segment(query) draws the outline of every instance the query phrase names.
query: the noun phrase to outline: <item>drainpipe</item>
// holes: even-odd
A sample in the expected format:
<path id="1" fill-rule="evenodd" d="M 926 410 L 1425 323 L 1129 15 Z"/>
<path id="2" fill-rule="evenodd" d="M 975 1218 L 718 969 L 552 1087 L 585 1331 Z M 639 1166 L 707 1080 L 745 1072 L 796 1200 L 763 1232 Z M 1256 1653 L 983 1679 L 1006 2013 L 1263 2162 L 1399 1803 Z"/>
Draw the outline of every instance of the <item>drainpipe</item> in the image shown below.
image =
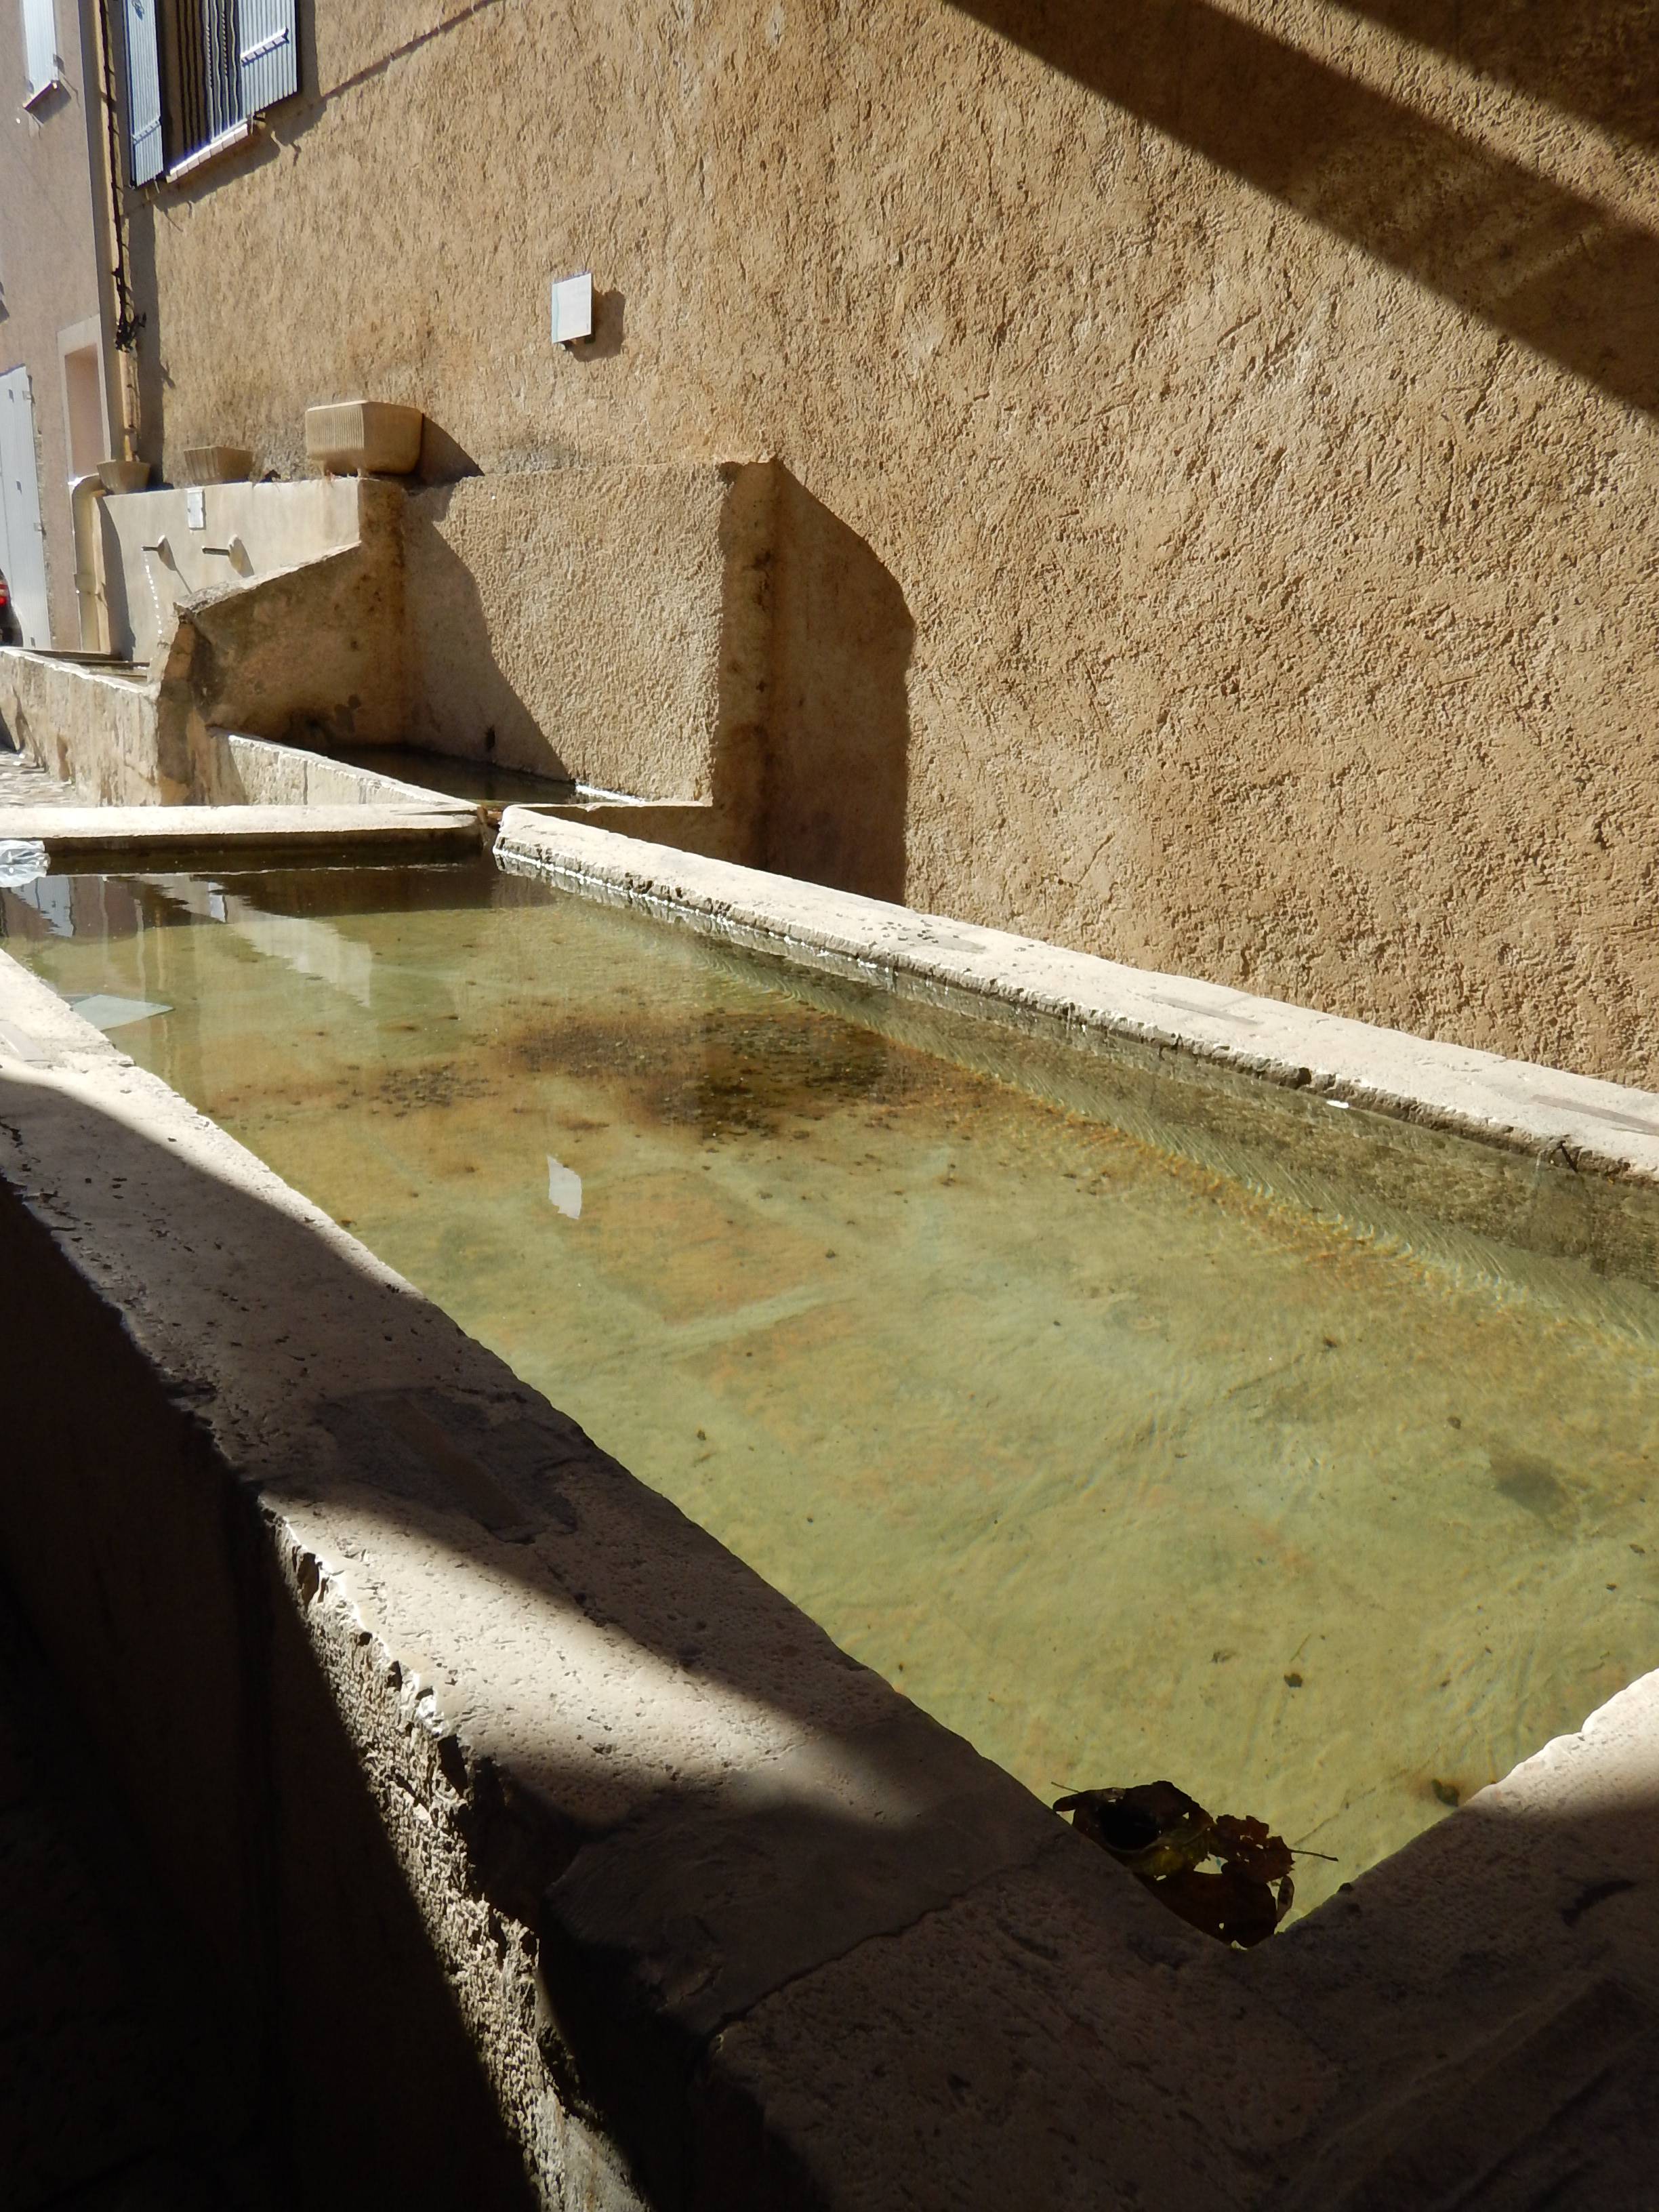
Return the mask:
<path id="1" fill-rule="evenodd" d="M 135 313 L 127 275 L 121 187 L 120 134 L 107 0 L 98 0 L 97 23 L 101 99 L 106 118 L 107 169 L 116 318 L 113 337 L 118 376 L 121 449 L 119 458 L 130 462 L 137 459 L 142 430 L 142 410 L 137 355 L 138 333 L 148 318 Z"/>
<path id="2" fill-rule="evenodd" d="M 106 594 L 104 585 L 100 518 L 97 504 L 105 489 L 95 471 L 74 479 L 70 486 L 75 560 L 75 587 L 78 609 L 80 647 L 84 653 L 107 653 L 111 649 Z"/>

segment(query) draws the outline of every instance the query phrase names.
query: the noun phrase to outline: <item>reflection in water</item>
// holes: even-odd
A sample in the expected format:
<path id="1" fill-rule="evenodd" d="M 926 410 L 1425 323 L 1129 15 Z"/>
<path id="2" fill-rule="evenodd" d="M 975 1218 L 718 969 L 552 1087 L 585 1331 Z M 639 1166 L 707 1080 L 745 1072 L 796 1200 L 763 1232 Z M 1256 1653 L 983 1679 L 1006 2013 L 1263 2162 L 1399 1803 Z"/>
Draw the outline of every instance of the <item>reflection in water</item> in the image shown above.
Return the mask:
<path id="1" fill-rule="evenodd" d="M 560 1212 L 573 1219 L 580 1218 L 581 1211 L 581 1179 L 574 1171 L 562 1165 L 552 1155 L 547 1155 L 549 1200 Z"/>
<path id="2" fill-rule="evenodd" d="M 223 921 L 258 951 L 284 963 L 297 974 L 314 976 L 348 995 L 366 1009 L 371 1006 L 371 948 L 341 933 L 331 923 L 313 917 L 264 914 L 246 898 L 233 897 L 224 901 Z"/>
<path id="3" fill-rule="evenodd" d="M 72 908 L 72 888 L 70 879 L 33 871 L 23 882 L 6 887 L 8 897 L 37 914 L 52 934 L 72 937 L 75 928 Z M 33 870 L 33 862 L 23 863 Z"/>
<path id="4" fill-rule="evenodd" d="M 88 1022 L 106 1032 L 172 1012 L 167 1005 L 99 992 L 70 1000 L 77 1012 Z"/>
<path id="5" fill-rule="evenodd" d="M 63 990 L 167 1004 L 122 1042 L 312 1196 L 867 1662 L 1039 1791 L 1169 1778 L 1204 1802 L 1247 1805 L 1291 1840 L 1335 1855 L 1297 1870 L 1309 1904 L 1583 1714 L 1659 1656 L 1659 1550 L 1650 1541 L 1659 1298 L 1555 1263 L 1456 1267 L 1364 1230 L 1364 1209 L 1315 1211 L 1227 1169 L 1231 1104 L 1212 1099 L 1203 1147 L 1182 1158 L 1085 1112 L 913 1047 L 679 934 L 482 869 L 297 872 L 230 884 L 74 878 L 70 937 L 35 907 L 0 893 L 9 946 Z M 1361 1158 L 1365 1116 L 1310 1113 L 1307 1143 Z"/>

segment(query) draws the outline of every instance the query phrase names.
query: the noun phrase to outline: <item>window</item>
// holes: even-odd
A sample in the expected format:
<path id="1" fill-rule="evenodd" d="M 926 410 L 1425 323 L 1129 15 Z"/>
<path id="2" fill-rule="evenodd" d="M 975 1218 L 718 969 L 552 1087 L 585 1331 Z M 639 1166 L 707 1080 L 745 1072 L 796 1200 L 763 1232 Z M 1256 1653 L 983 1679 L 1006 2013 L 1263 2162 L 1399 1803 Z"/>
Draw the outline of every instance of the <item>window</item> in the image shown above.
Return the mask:
<path id="1" fill-rule="evenodd" d="M 246 137 L 253 117 L 299 89 L 295 0 L 125 0 L 130 171 L 135 186 L 150 181 L 167 169 L 170 173 Z"/>
<path id="2" fill-rule="evenodd" d="M 54 0 L 21 0 L 27 94 L 25 105 L 32 106 L 59 82 Z"/>

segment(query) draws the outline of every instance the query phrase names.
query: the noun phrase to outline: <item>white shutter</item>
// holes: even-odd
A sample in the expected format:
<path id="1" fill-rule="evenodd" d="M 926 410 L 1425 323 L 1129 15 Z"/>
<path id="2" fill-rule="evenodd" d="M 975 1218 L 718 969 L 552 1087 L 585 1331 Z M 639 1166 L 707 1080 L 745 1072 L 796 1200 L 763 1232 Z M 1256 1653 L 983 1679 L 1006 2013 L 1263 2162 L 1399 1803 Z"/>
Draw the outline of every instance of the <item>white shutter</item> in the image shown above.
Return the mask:
<path id="1" fill-rule="evenodd" d="M 22 19 L 28 104 L 58 82 L 54 0 L 22 0 Z"/>
<path id="2" fill-rule="evenodd" d="M 297 92 L 299 84 L 295 0 L 240 0 L 238 12 L 241 113 L 248 118 Z"/>
<path id="3" fill-rule="evenodd" d="M 24 645 L 46 648 L 51 646 L 43 526 L 40 514 L 33 404 L 28 369 L 21 366 L 0 376 L 0 571 L 6 574 Z"/>
<path id="4" fill-rule="evenodd" d="M 164 166 L 161 78 L 157 20 L 161 0 L 125 0 L 130 173 L 134 187 L 143 185 L 160 174 Z"/>

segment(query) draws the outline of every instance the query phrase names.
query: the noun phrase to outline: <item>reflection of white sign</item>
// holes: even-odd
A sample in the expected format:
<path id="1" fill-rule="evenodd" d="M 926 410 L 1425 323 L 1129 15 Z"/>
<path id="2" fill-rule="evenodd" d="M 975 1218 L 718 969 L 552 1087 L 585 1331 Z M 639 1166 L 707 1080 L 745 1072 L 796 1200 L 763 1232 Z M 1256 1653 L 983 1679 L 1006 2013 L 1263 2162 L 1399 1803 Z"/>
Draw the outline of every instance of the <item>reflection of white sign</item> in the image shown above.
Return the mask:
<path id="1" fill-rule="evenodd" d="M 581 1208 L 581 1180 L 578 1175 L 549 1154 L 547 1160 L 549 1173 L 549 1200 L 558 1211 L 571 1218 L 580 1218 Z"/>
<path id="2" fill-rule="evenodd" d="M 167 1005 L 100 993 L 71 999 L 69 1002 L 83 1018 L 104 1031 L 168 1013 L 173 1010 Z"/>

